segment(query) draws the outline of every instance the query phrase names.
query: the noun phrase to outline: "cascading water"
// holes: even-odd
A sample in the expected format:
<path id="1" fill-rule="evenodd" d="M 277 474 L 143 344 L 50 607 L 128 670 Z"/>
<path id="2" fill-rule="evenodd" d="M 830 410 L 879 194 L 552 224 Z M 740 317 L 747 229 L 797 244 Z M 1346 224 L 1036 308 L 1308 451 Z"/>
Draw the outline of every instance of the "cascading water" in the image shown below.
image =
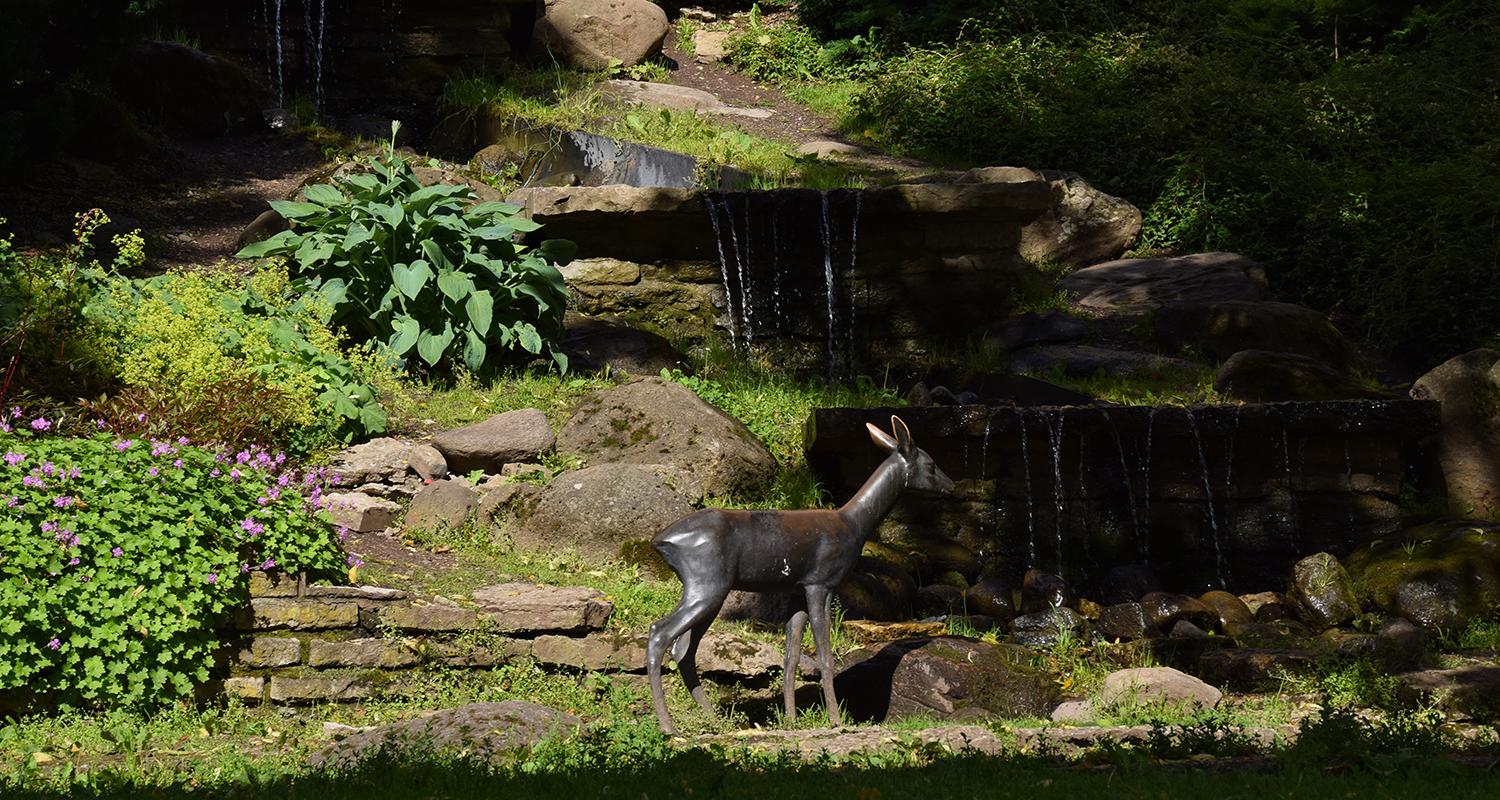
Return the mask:
<path id="1" fill-rule="evenodd" d="M 1150 478 L 1153 445 L 1154 423 L 1158 410 L 1154 406 L 1148 414 L 1144 451 L 1142 458 L 1143 490 L 1143 514 L 1145 522 L 1144 535 L 1139 538 L 1143 563 L 1149 566 L 1150 562 L 1151 493 L 1152 489 Z"/>
<path id="2" fill-rule="evenodd" d="M 782 278 L 779 260 L 780 251 L 778 227 L 779 209 L 779 202 L 775 199 L 777 195 L 772 195 L 773 206 L 771 216 L 771 241 L 772 263 L 771 269 L 773 282 L 772 299 L 773 316 L 779 329 L 785 330 L 787 323 L 781 303 Z"/>
<path id="3" fill-rule="evenodd" d="M 1051 419 L 1047 419 L 1048 433 L 1051 449 L 1054 484 L 1055 516 L 1054 534 L 1056 554 L 1055 570 L 1060 576 L 1063 572 L 1063 522 L 1065 502 L 1063 495 L 1063 484 L 1061 462 L 1061 448 L 1063 437 L 1064 415 L 1062 409 L 1057 409 L 1055 425 Z"/>
<path id="4" fill-rule="evenodd" d="M 1225 526 L 1229 531 L 1234 531 L 1233 487 L 1232 487 L 1234 468 L 1236 439 L 1240 423 L 1240 417 L 1243 406 L 1235 405 L 1233 413 L 1231 431 L 1226 447 L 1226 462 L 1224 484 L 1224 506 Z"/>
<path id="5" fill-rule="evenodd" d="M 326 27 L 326 0 L 318 0 L 318 25 L 314 56 L 315 108 L 321 112 L 324 102 L 323 76 L 324 46 Z"/>
<path id="6" fill-rule="evenodd" d="M 1298 533 L 1295 495 L 1293 494 L 1292 465 L 1289 444 L 1289 437 L 1287 428 L 1283 426 L 1281 432 L 1281 436 L 1283 460 L 1284 480 L 1287 497 L 1287 507 L 1288 517 L 1287 521 L 1289 538 L 1295 551 L 1300 551 L 1300 537 Z"/>
<path id="7" fill-rule="evenodd" d="M 1352 495 L 1354 490 L 1353 486 L 1352 477 L 1353 473 L 1351 455 L 1347 438 L 1343 442 L 1343 453 L 1345 469 L 1344 480 L 1344 490 Z M 1354 505 L 1351 503 L 1346 506 L 1348 524 L 1352 530 L 1355 522 L 1354 513 Z"/>
<path id="8" fill-rule="evenodd" d="M 993 419 L 993 412 L 989 411 L 986 417 L 986 423 L 982 437 L 981 452 L 980 477 L 981 481 L 987 480 L 987 456 L 991 430 Z"/>
<path id="9" fill-rule="evenodd" d="M 719 220 L 717 209 L 713 198 L 705 194 L 704 201 L 710 217 L 711 225 L 717 249 L 725 298 L 726 312 L 729 322 L 732 350 L 739 352 L 739 329 L 734 304 L 735 295 L 730 284 L 730 271 L 728 267 Z"/>
<path id="10" fill-rule="evenodd" d="M 1189 428 L 1196 448 L 1200 464 L 1207 514 L 1210 524 L 1215 552 L 1216 566 L 1216 577 L 1219 588 L 1226 586 L 1225 576 L 1225 568 L 1219 527 L 1215 511 L 1207 461 L 1204 452 L 1199 427 L 1191 409 L 1184 409 Z"/>
<path id="11" fill-rule="evenodd" d="M 848 301 L 848 320 L 846 326 L 846 353 L 853 355 L 854 351 L 854 335 L 856 320 L 856 306 L 853 288 L 857 273 L 858 232 L 863 196 L 861 192 L 854 192 L 854 208 L 851 222 L 850 243 L 850 255 L 848 277 L 846 284 L 850 287 Z"/>
<path id="12" fill-rule="evenodd" d="M 1107 410 L 1101 408 L 1100 410 L 1106 425 L 1111 431 L 1118 455 L 1122 479 L 1126 492 L 1132 526 L 1132 533 L 1138 543 L 1141 541 L 1141 532 L 1138 507 L 1131 474 L 1118 428 L 1114 425 Z"/>
<path id="13" fill-rule="evenodd" d="M 746 254 L 741 250 L 740 238 L 737 233 L 732 211 L 727 198 L 721 199 L 724 216 L 727 223 L 736 260 L 736 269 L 740 291 L 739 304 L 741 315 L 741 333 L 747 346 L 753 343 L 755 329 L 751 293 L 747 278 Z M 750 239 L 748 202 L 748 196 L 745 200 L 746 243 Z"/>
<path id="14" fill-rule="evenodd" d="M 274 43 L 276 76 L 275 85 L 278 109 L 284 106 L 284 89 L 282 41 L 282 29 L 281 24 L 282 16 L 283 0 L 274 0 L 274 16 L 271 34 Z"/>
<path id="15" fill-rule="evenodd" d="M 1026 566 L 1030 568 L 1035 566 L 1037 551 L 1036 544 L 1034 503 L 1029 452 L 1029 441 L 1027 429 L 1025 409 L 1018 410 L 1020 445 L 1020 450 L 1022 458 L 1027 518 L 1028 542 L 1028 560 Z"/>
<path id="16" fill-rule="evenodd" d="M 828 190 L 822 190 L 821 195 L 821 216 L 824 259 L 825 288 L 827 303 L 827 340 L 829 367 L 829 374 L 834 375 L 837 370 L 836 345 L 836 330 L 837 326 L 836 313 L 835 283 L 832 259 L 832 235 L 830 217 L 830 198 Z"/>

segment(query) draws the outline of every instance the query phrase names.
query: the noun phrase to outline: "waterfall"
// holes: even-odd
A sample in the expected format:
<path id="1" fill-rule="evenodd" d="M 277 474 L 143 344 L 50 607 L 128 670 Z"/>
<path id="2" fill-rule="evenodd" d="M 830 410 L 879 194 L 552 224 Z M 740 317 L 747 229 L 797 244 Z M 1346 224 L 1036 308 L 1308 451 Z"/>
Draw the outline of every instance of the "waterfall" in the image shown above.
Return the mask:
<path id="1" fill-rule="evenodd" d="M 1145 522 L 1144 534 L 1139 540 L 1142 546 L 1141 553 L 1143 561 L 1148 566 L 1150 562 L 1151 498 L 1152 489 L 1150 480 L 1153 445 L 1154 424 L 1159 408 L 1153 407 L 1148 414 L 1145 445 L 1142 463 L 1143 483 L 1143 514 Z"/>
<path id="2" fill-rule="evenodd" d="M 1225 587 L 1225 573 L 1219 527 L 1214 507 L 1208 467 L 1202 444 L 1199 428 L 1191 408 L 1184 409 L 1186 417 L 1196 448 L 1200 464 L 1206 507 L 1211 529 L 1216 561 L 1216 575 L 1219 588 Z"/>
<path id="3" fill-rule="evenodd" d="M 326 0 L 318 0 L 318 22 L 317 35 L 314 53 L 315 107 L 318 111 L 322 111 L 324 101 L 323 78 L 323 60 L 326 25 Z"/>
<path id="4" fill-rule="evenodd" d="M 982 437 L 980 480 L 983 481 L 987 479 L 987 455 L 993 418 L 993 409 L 986 408 L 987 412 L 986 423 Z"/>
<path id="5" fill-rule="evenodd" d="M 1355 523 L 1354 512 L 1354 490 L 1352 480 L 1352 462 L 1348 439 L 1346 437 L 1343 441 L 1343 454 L 1345 466 L 1344 485 L 1345 491 L 1348 495 L 1346 500 L 1347 524 L 1352 532 Z"/>
<path id="6" fill-rule="evenodd" d="M 1112 433 L 1122 473 L 1122 478 L 1126 491 L 1132 525 L 1132 532 L 1138 544 L 1141 540 L 1141 531 L 1136 496 L 1134 491 L 1131 471 L 1128 466 L 1123 444 L 1117 427 L 1113 423 L 1107 409 L 1100 409 L 1106 425 Z"/>
<path id="7" fill-rule="evenodd" d="M 787 322 L 781 302 L 782 275 L 779 260 L 779 212 L 780 208 L 779 195 L 772 194 L 771 226 L 772 276 L 773 281 L 772 300 L 772 312 L 778 329 L 785 331 Z"/>
<path id="8" fill-rule="evenodd" d="M 830 199 L 828 190 L 822 190 L 821 195 L 821 211 L 822 237 L 824 249 L 824 262 L 825 288 L 827 303 L 827 341 L 830 377 L 837 372 L 836 346 L 836 334 L 835 283 L 832 262 L 832 236 L 830 220 Z"/>
<path id="9" fill-rule="evenodd" d="M 1056 425 L 1046 418 L 1051 449 L 1054 484 L 1055 516 L 1054 530 L 1056 554 L 1055 571 L 1061 576 L 1063 572 L 1063 536 L 1062 525 L 1064 514 L 1063 480 L 1061 466 L 1061 448 L 1063 437 L 1063 428 L 1065 419 L 1063 409 L 1058 408 L 1055 413 Z"/>
<path id="10" fill-rule="evenodd" d="M 736 260 L 736 269 L 740 290 L 739 304 L 741 315 L 741 330 L 746 346 L 752 343 L 755 330 L 751 294 L 747 278 L 746 254 L 742 251 L 733 218 L 732 210 L 727 198 L 721 198 L 724 216 L 727 223 Z M 748 225 L 749 221 L 749 198 L 747 194 L 745 200 L 746 246 L 751 235 Z"/>
<path id="11" fill-rule="evenodd" d="M 718 254 L 725 297 L 726 312 L 728 316 L 732 350 L 738 353 L 739 347 L 739 332 L 736 314 L 734 307 L 735 293 L 731 290 L 730 277 L 717 210 L 713 198 L 705 193 L 704 199 L 710 218 Z"/>
<path id="12" fill-rule="evenodd" d="M 856 306 L 853 288 L 856 278 L 858 234 L 862 202 L 862 193 L 855 191 L 854 196 L 854 208 L 851 223 L 850 257 L 846 283 L 850 287 L 848 301 L 848 320 L 846 326 L 846 353 L 852 361 L 854 351 L 854 335 L 856 319 Z"/>
<path id="13" fill-rule="evenodd" d="M 1020 450 L 1022 455 L 1029 544 L 1027 567 L 1034 567 L 1036 559 L 1036 542 L 1034 518 L 1034 505 L 1029 452 L 1029 442 L 1026 424 L 1026 415 L 1024 409 L 1018 409 L 1020 444 Z"/>
<path id="14" fill-rule="evenodd" d="M 271 34 L 274 42 L 276 75 L 275 84 L 277 103 L 277 108 L 283 107 L 284 103 L 283 64 L 281 22 L 282 16 L 283 0 L 274 0 L 274 19 Z"/>
<path id="15" fill-rule="evenodd" d="M 1236 441 L 1243 405 L 1235 405 L 1234 410 L 1230 436 L 1226 448 L 1226 462 L 1224 484 L 1224 506 L 1225 526 L 1228 531 L 1233 532 L 1234 528 L 1233 487 L 1232 487 Z"/>

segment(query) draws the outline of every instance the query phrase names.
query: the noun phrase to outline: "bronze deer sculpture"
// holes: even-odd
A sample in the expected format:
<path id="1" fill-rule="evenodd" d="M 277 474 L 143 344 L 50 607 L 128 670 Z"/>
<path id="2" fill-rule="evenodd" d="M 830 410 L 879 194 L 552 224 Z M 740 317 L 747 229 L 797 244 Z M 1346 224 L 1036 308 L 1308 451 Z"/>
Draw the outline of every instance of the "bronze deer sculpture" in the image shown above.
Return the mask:
<path id="1" fill-rule="evenodd" d="M 913 441 L 906 423 L 893 415 L 891 435 L 868 423 L 870 437 L 890 454 L 852 498 L 837 510 L 778 511 L 705 509 L 686 516 L 659 532 L 651 544 L 683 582 L 683 594 L 675 610 L 651 626 L 646 651 L 646 663 L 654 708 L 663 732 L 677 732 L 666 707 L 661 678 L 662 663 L 669 643 L 680 674 L 697 704 L 715 715 L 696 672 L 695 657 L 700 642 L 731 590 L 804 593 L 807 609 L 797 611 L 786 624 L 787 638 L 784 665 L 784 702 L 787 719 L 795 718 L 794 690 L 804 625 L 810 620 L 816 646 L 822 690 L 831 725 L 840 725 L 840 711 L 834 694 L 830 623 L 832 589 L 847 577 L 868 538 L 905 488 L 948 493 L 955 485 Z"/>

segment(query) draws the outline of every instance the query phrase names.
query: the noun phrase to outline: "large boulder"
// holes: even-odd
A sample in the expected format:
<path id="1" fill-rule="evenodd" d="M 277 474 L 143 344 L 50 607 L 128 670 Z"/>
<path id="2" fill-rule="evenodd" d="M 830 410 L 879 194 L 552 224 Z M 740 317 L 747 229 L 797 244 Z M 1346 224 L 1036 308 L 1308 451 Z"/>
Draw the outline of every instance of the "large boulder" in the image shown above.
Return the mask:
<path id="1" fill-rule="evenodd" d="M 572 733 L 581 727 L 582 719 L 546 707 L 521 701 L 508 701 L 468 704 L 362 730 L 327 747 L 310 757 L 309 764 L 315 768 L 339 768 L 352 766 L 371 754 L 389 749 L 412 748 L 419 752 L 429 749 L 484 761 L 496 760 L 516 750 L 526 748 L 544 739 Z"/>
<path id="2" fill-rule="evenodd" d="M 545 414 L 538 409 L 526 408 L 501 413 L 475 424 L 437 434 L 432 443 L 446 459 L 449 471 L 462 475 L 475 469 L 497 474 L 508 463 L 531 462 L 553 449 L 556 440 Z"/>
<path id="3" fill-rule="evenodd" d="M 441 529 L 455 529 L 463 526 L 471 517 L 478 506 L 479 494 L 463 479 L 446 479 L 432 482 L 422 486 L 413 497 L 404 519 L 404 527 L 414 530 L 433 531 Z"/>
<path id="4" fill-rule="evenodd" d="M 1076 306 L 1097 314 L 1144 313 L 1170 303 L 1204 303 L 1240 300 L 1260 300 L 1266 293 L 1263 267 L 1246 257 L 1231 253 L 1214 252 L 1169 258 L 1127 259 L 1110 261 L 1076 271 L 1059 281 L 1059 287 L 1074 297 Z"/>
<path id="5" fill-rule="evenodd" d="M 1440 460 L 1448 492 L 1450 510 L 1456 515 L 1490 518 L 1500 517 L 1500 352 L 1488 349 L 1478 349 L 1451 359 L 1421 377 L 1414 384 L 1410 394 L 1415 400 L 1440 400 L 1442 424 Z"/>
<path id="6" fill-rule="evenodd" d="M 1142 212 L 1129 202 L 1097 190 L 1075 173 L 1049 170 L 1040 173 L 1049 183 L 1055 201 L 1051 208 L 1023 229 L 1019 252 L 1029 261 L 1054 263 L 1080 267 L 1119 257 L 1139 234 L 1142 223 Z"/>
<path id="7" fill-rule="evenodd" d="M 648 378 L 597 392 L 584 399 L 558 435 L 559 451 L 582 454 L 591 466 L 603 463 L 661 465 L 677 470 L 693 485 L 695 495 L 728 495 L 743 493 L 771 479 L 777 468 L 776 460 L 767 449 L 742 423 L 706 402 L 683 385 L 660 378 Z"/>
<path id="8" fill-rule="evenodd" d="M 1331 367 L 1305 355 L 1254 349 L 1247 349 L 1236 353 L 1222 364 L 1214 379 L 1214 389 L 1246 402 L 1316 401 L 1381 397 L 1381 393 L 1372 389 L 1352 372 Z"/>
<path id="9" fill-rule="evenodd" d="M 1088 620 L 1071 608 L 1061 607 L 1016 617 L 1011 624 L 1011 636 L 1016 643 L 1030 648 L 1049 649 L 1057 646 L 1066 640 L 1079 641 L 1087 638 L 1089 627 Z"/>
<path id="10" fill-rule="evenodd" d="M 676 476 L 660 467 L 637 464 L 602 464 L 559 474 L 535 499 L 531 511 L 511 532 L 515 543 L 531 549 L 553 551 L 571 547 L 588 558 L 603 560 L 629 555 L 650 555 L 640 547 L 663 528 L 693 510 L 691 501 L 668 480 Z"/>
<path id="11" fill-rule="evenodd" d="M 1352 553 L 1347 560 L 1358 598 L 1391 614 L 1401 616 L 1429 630 L 1463 628 L 1471 619 L 1500 610 L 1500 526 L 1470 522 L 1440 522 L 1421 526 Z"/>
<path id="12" fill-rule="evenodd" d="M 945 719 L 969 719 L 992 716 L 1043 717 L 1055 704 L 1058 689 L 1051 675 L 1033 666 L 1031 654 L 1023 648 L 1001 644 L 995 645 L 957 637 L 936 637 L 903 640 L 859 649 L 846 658 L 835 682 L 838 695 L 856 720 L 881 721 L 913 717 L 935 717 Z"/>
<path id="13" fill-rule="evenodd" d="M 1360 605 L 1349 574 L 1333 555 L 1318 552 L 1305 558 L 1295 564 L 1287 595 L 1303 620 L 1320 629 L 1341 625 L 1352 621 L 1359 613 Z"/>
<path id="14" fill-rule="evenodd" d="M 1060 344 L 1076 341 L 1089 335 L 1094 327 L 1089 321 L 1063 311 L 1054 310 L 1027 314 L 1005 320 L 985 334 L 984 339 L 1006 350 L 1015 350 L 1030 346 Z"/>
<path id="15" fill-rule="evenodd" d="M 369 483 L 399 483 L 408 475 L 409 456 L 413 446 L 411 442 L 394 438 L 380 437 L 351 447 L 337 454 L 327 466 L 327 472 L 335 486 L 353 487 Z"/>
<path id="16" fill-rule="evenodd" d="M 595 371 L 606 370 L 616 375 L 650 376 L 659 374 L 664 368 L 691 371 L 687 358 L 662 336 L 613 320 L 597 318 L 570 318 L 567 322 L 561 349 L 569 358 L 570 368 L 577 371 Z"/>
<path id="17" fill-rule="evenodd" d="M 264 96 L 254 78 L 242 67 L 184 44 L 161 41 L 148 41 L 131 48 L 114 77 L 119 99 L 125 101 L 135 112 L 172 133 L 203 137 L 260 127 Z"/>
<path id="18" fill-rule="evenodd" d="M 611 66 L 612 60 L 618 59 L 619 65 L 627 67 L 637 65 L 659 52 L 670 28 L 665 12 L 657 5 L 647 0 L 545 0 L 543 15 L 536 22 L 533 32 L 534 45 L 542 52 L 570 66 L 586 70 L 599 70 Z"/>
<path id="19" fill-rule="evenodd" d="M 1243 350 L 1259 350 L 1303 355 L 1339 372 L 1355 372 L 1358 366 L 1358 357 L 1352 346 L 1323 314 L 1301 305 L 1268 301 L 1225 301 L 1227 302 L 1171 304 L 1160 309 L 1153 319 L 1154 336 L 1158 345 L 1171 351 L 1192 348 L 1214 361 L 1223 361 Z"/>
<path id="20" fill-rule="evenodd" d="M 1107 675 L 1099 694 L 1099 702 L 1106 706 L 1128 703 L 1149 704 L 1155 703 L 1200 706 L 1204 708 L 1215 708 L 1222 698 L 1222 692 L 1197 678 L 1170 667 L 1147 667 L 1120 670 Z"/>

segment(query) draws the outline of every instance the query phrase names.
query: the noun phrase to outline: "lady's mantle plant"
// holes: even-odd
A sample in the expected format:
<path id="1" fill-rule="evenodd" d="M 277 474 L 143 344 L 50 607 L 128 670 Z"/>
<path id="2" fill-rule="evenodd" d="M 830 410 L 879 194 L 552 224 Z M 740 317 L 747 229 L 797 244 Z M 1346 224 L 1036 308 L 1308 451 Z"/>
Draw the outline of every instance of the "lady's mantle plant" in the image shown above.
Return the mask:
<path id="1" fill-rule="evenodd" d="M 319 292 L 332 308 L 332 319 L 359 337 L 382 341 L 400 358 L 414 354 L 431 367 L 452 366 L 458 358 L 474 372 L 504 356 L 549 353 L 560 369 L 566 369 L 566 357 L 554 348 L 561 336 L 567 296 L 564 280 L 554 263 L 570 261 L 575 247 L 565 240 L 550 240 L 533 250 L 515 241 L 515 234 L 538 229 L 539 225 L 519 216 L 520 207 L 496 202 L 477 203 L 468 186 L 440 184 L 423 186 L 407 159 L 388 146 L 385 157 L 368 162 L 370 172 L 335 178 L 333 183 L 307 186 L 303 202 L 278 201 L 271 204 L 292 228 L 238 252 L 240 258 L 279 255 L 294 260 L 302 287 Z"/>
<path id="2" fill-rule="evenodd" d="M 91 439 L 46 436 L 52 422 L 44 418 L 26 419 L 13 409 L 0 424 L 0 629 L 0 692 L 24 688 L 66 703 L 89 705 L 140 705 L 186 695 L 207 677 L 217 640 L 216 626 L 244 595 L 250 572 L 271 569 L 330 571 L 343 566 L 345 559 L 329 526 L 316 515 L 321 492 L 315 478 L 283 470 L 283 459 L 262 451 L 216 454 L 183 441 L 136 440 L 101 434 Z"/>

